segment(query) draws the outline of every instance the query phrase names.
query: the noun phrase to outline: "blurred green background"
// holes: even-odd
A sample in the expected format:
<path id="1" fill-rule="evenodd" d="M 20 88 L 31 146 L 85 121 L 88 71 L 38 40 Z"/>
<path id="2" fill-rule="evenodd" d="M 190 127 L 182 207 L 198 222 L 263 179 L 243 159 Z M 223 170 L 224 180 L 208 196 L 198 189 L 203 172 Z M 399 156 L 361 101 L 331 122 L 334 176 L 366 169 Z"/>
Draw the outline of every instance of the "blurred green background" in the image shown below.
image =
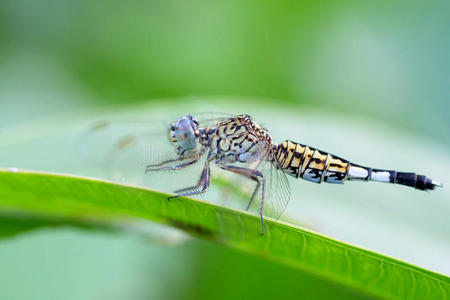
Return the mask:
<path id="1" fill-rule="evenodd" d="M 2 0 L 0 4 L 0 166 L 97 175 L 81 166 L 75 155 L 75 133 L 65 133 L 96 118 L 129 111 L 136 115 L 161 116 L 192 111 L 214 110 L 254 114 L 280 140 L 288 138 L 324 149 L 360 163 L 376 167 L 420 172 L 445 183 L 449 182 L 450 79 L 449 1 L 310 2 L 292 1 L 61 1 Z M 88 232 L 68 228 L 39 230 L 0 242 L 0 299 L 134 299 L 262 297 L 357 298 L 363 295 L 307 274 L 210 243 L 194 240 L 172 246 L 150 243 L 134 236 Z M 387 185 L 350 183 L 340 187 L 291 181 L 294 193 L 286 215 L 321 233 L 401 259 L 444 274 L 450 275 L 450 254 L 449 193 L 444 189 L 429 194 Z"/>

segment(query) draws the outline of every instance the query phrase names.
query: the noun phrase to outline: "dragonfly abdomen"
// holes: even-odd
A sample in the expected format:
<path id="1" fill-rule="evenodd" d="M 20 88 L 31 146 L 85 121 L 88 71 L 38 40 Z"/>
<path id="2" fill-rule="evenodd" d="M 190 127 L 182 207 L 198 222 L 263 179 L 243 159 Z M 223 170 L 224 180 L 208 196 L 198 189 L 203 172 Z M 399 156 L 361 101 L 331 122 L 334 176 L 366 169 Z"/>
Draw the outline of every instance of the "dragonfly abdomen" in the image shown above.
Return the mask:
<path id="1" fill-rule="evenodd" d="M 439 183 L 435 182 L 423 175 L 418 175 L 414 173 L 403 172 L 399 172 L 391 170 L 375 169 L 354 164 L 346 160 L 323 151 L 298 143 L 287 140 L 276 146 L 275 155 L 275 159 L 279 167 L 286 173 L 296 178 L 302 178 L 309 181 L 317 183 L 325 182 L 332 183 L 342 183 L 346 180 L 357 180 L 366 181 L 389 182 L 409 186 L 422 190 L 434 189 L 435 186 L 441 186 Z"/>
<path id="2" fill-rule="evenodd" d="M 292 176 L 297 178 L 299 177 L 314 182 L 319 183 L 323 181 L 331 183 L 343 183 L 347 176 L 350 163 L 346 160 L 317 149 L 287 140 L 277 146 L 275 157 L 279 166 L 283 171 Z"/>

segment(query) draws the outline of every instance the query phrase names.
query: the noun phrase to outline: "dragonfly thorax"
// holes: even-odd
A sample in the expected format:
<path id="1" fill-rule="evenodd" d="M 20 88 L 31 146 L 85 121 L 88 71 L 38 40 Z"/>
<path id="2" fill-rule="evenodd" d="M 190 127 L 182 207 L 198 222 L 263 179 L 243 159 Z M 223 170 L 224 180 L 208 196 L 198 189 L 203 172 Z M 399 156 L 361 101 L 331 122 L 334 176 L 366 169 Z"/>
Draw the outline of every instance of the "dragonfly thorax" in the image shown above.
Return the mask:
<path id="1" fill-rule="evenodd" d="M 169 138 L 174 144 L 180 157 L 193 157 L 202 155 L 208 152 L 208 160 L 215 160 L 216 163 L 221 164 L 238 162 L 245 163 L 259 162 L 263 160 L 273 160 L 273 148 L 272 139 L 268 131 L 263 128 L 253 121 L 249 115 L 242 115 L 227 119 L 216 123 L 214 127 L 205 126 L 204 128 L 199 128 L 199 123 L 195 117 L 191 115 L 183 115 L 170 125 L 169 132 Z"/>
<path id="2" fill-rule="evenodd" d="M 250 116 L 246 115 L 241 115 L 218 123 L 214 129 L 209 130 L 208 139 L 208 145 L 210 149 L 209 158 L 215 158 L 216 162 L 220 164 L 237 162 L 248 163 L 260 161 L 266 159 L 272 148 L 272 140 L 269 133 L 254 122 Z"/>

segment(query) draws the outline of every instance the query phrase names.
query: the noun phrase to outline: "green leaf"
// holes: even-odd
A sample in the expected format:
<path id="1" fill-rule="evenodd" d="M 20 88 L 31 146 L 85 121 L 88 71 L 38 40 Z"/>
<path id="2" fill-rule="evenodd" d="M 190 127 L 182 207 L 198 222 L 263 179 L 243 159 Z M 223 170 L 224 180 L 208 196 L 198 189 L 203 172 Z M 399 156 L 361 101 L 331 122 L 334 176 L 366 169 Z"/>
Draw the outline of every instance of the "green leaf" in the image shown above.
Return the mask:
<path id="1" fill-rule="evenodd" d="M 64 219 L 71 225 L 93 220 L 97 222 L 130 219 L 130 217 L 145 219 L 179 228 L 195 236 L 215 241 L 237 249 L 283 263 L 320 276 L 375 296 L 391 298 L 444 299 L 450 294 L 450 279 L 445 276 L 369 251 L 340 242 L 296 226 L 268 219 L 266 221 L 267 231 L 264 236 L 257 235 L 260 229 L 259 217 L 249 214 L 189 198 L 177 198 L 167 202 L 167 194 L 148 189 L 93 179 L 62 175 L 22 171 L 1 170 L 0 175 L 0 210 L 6 214 L 32 215 L 43 219 L 58 220 L 57 225 Z M 20 222 L 18 231 L 46 225 L 46 223 Z M 13 227 L 10 222 L 2 223 Z M 50 225 L 56 223 L 49 220 Z"/>

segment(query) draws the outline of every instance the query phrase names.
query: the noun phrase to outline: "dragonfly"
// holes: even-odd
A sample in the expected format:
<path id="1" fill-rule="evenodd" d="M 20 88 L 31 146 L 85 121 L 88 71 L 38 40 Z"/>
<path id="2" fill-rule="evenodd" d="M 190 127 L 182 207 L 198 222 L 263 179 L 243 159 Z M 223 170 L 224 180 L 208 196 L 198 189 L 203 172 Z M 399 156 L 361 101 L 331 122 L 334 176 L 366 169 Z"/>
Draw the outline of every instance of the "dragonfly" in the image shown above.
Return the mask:
<path id="1" fill-rule="evenodd" d="M 138 141 L 154 156 L 154 151 L 159 155 L 157 161 L 144 164 L 146 174 L 162 171 L 172 171 L 179 172 L 200 165 L 200 173 L 194 185 L 175 190 L 168 200 L 180 197 L 195 196 L 205 193 L 210 186 L 212 174 L 211 167 L 216 166 L 225 172 L 237 174 L 255 184 L 251 192 L 245 209 L 255 208 L 260 218 L 262 229 L 260 234 L 264 235 L 266 231 L 264 220 L 264 215 L 277 219 L 282 215 L 290 199 L 291 191 L 287 176 L 299 178 L 316 183 L 326 182 L 340 185 L 346 181 L 372 181 L 399 184 L 426 191 L 443 185 L 425 176 L 414 173 L 372 168 L 359 165 L 337 156 L 309 146 L 289 140 L 278 143 L 273 140 L 269 131 L 261 126 L 249 115 L 213 114 L 205 113 L 203 114 L 184 114 L 170 124 L 164 123 L 167 144 L 168 148 L 159 147 L 163 142 L 161 137 L 147 131 L 146 127 L 153 125 L 144 124 L 144 130 L 139 133 L 123 133 L 122 137 L 115 143 L 115 153 Z M 94 132 L 104 128 L 107 124 L 94 125 Z M 104 140 L 93 138 L 103 144 Z M 245 184 L 241 180 L 238 184 Z"/>
<path id="2" fill-rule="evenodd" d="M 433 190 L 436 186 L 443 187 L 440 183 L 412 172 L 402 172 L 366 167 L 352 163 L 347 160 L 315 148 L 289 140 L 278 143 L 274 142 L 268 130 L 257 124 L 250 115 L 245 114 L 234 116 L 214 122 L 210 125 L 202 126 L 194 115 L 187 114 L 180 117 L 169 126 L 168 136 L 176 151 L 176 157 L 156 164 L 150 164 L 146 166 L 145 173 L 166 170 L 179 170 L 198 163 L 202 157 L 206 157 L 201 173 L 196 185 L 177 190 L 169 199 L 185 196 L 193 196 L 206 192 L 210 184 L 211 172 L 210 165 L 214 164 L 223 170 L 238 174 L 250 180 L 255 182 L 255 187 L 246 209 L 251 206 L 260 190 L 259 204 L 259 213 L 262 226 L 261 234 L 265 234 L 264 215 L 264 208 L 266 200 L 267 188 L 280 189 L 272 194 L 272 210 L 277 218 L 283 212 L 290 198 L 290 190 L 286 175 L 296 178 L 301 178 L 316 183 L 325 182 L 339 184 L 348 180 L 353 181 L 370 181 L 394 183 L 411 187 L 420 190 Z M 263 165 L 270 165 L 264 172 L 259 168 Z M 272 184 L 268 185 L 269 177 Z"/>

